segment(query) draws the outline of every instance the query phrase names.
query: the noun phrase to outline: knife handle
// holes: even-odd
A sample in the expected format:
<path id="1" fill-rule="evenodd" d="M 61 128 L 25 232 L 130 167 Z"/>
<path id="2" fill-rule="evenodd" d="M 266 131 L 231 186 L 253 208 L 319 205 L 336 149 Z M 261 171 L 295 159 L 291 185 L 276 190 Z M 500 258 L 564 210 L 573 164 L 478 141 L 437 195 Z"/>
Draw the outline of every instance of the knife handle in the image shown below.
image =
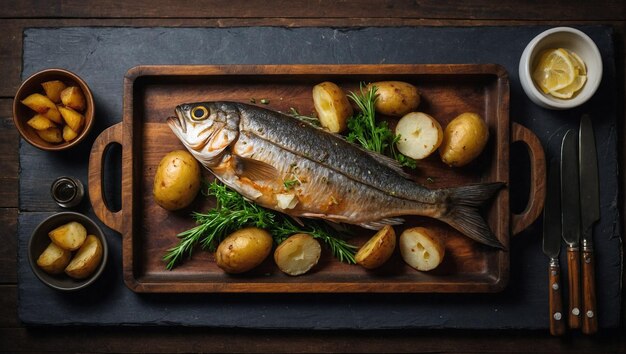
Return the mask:
<path id="1" fill-rule="evenodd" d="M 549 271 L 549 304 L 550 326 L 550 333 L 554 336 L 559 336 L 564 334 L 565 330 L 565 325 L 563 317 L 563 312 L 562 295 L 560 277 L 560 268 L 558 258 L 553 258 L 550 260 Z"/>
<path id="2" fill-rule="evenodd" d="M 586 334 L 591 334 L 596 333 L 598 324 L 597 321 L 596 300 L 595 287 L 595 271 L 593 251 L 592 245 L 586 243 L 583 247 L 582 277 L 583 289 L 583 313 L 582 332 Z"/>
<path id="3" fill-rule="evenodd" d="M 578 247 L 567 247 L 568 269 L 569 293 L 569 319 L 568 323 L 570 328 L 573 329 L 581 328 L 581 315 L 580 276 L 580 255 Z"/>

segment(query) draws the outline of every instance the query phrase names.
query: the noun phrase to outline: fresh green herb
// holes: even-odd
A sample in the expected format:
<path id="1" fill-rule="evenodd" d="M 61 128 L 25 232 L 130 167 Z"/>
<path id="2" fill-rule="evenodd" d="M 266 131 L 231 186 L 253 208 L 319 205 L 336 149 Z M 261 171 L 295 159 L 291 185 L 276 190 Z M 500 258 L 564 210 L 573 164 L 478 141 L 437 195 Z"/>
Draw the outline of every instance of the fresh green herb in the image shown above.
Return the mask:
<path id="1" fill-rule="evenodd" d="M 286 190 L 290 190 L 297 186 L 298 186 L 302 183 L 297 179 L 296 178 L 292 179 L 283 181 L 284 186 Z"/>
<path id="2" fill-rule="evenodd" d="M 312 115 L 313 116 L 308 116 L 300 114 L 298 110 L 293 107 L 290 107 L 290 110 L 289 115 L 293 116 L 293 117 L 318 127 L 322 126 L 321 125 L 318 118 L 316 116 Z"/>
<path id="3" fill-rule="evenodd" d="M 250 103 L 255 104 L 256 103 L 256 99 L 255 98 L 251 98 L 250 101 Z"/>
<path id="4" fill-rule="evenodd" d="M 430 183 L 434 183 L 435 182 L 433 178 L 432 177 L 428 177 L 427 176 L 426 181 Z"/>
<path id="5" fill-rule="evenodd" d="M 176 246 L 168 249 L 163 259 L 167 263 L 166 268 L 171 270 L 186 257 L 191 258 L 194 248 L 199 244 L 203 249 L 214 251 L 219 243 L 229 234 L 236 230 L 244 227 L 253 226 L 265 229 L 271 234 L 277 243 L 296 233 L 307 233 L 325 243 L 340 261 L 355 264 L 354 255 L 357 248 L 334 234 L 332 229 L 325 223 L 309 219 L 303 220 L 304 226 L 297 226 L 285 215 L 266 209 L 246 200 L 238 193 L 229 189 L 224 185 L 214 181 L 206 186 L 203 194 L 216 197 L 217 206 L 203 214 L 197 212 L 192 215 L 198 226 L 178 234 L 179 242 Z"/>
<path id="6" fill-rule="evenodd" d="M 347 95 L 359 108 L 360 112 L 352 116 L 347 122 L 349 133 L 346 139 L 351 142 L 357 142 L 366 149 L 393 157 L 403 166 L 411 168 L 416 168 L 416 162 L 397 151 L 396 146 L 399 136 L 393 134 L 386 121 L 376 122 L 375 117 L 375 105 L 377 98 L 377 87 L 374 86 L 366 92 L 364 87 L 364 83 L 360 83 L 359 93 L 351 92 Z"/>
<path id="7" fill-rule="evenodd" d="M 261 98 L 260 103 L 261 103 L 266 105 L 270 103 L 270 100 L 268 99 L 264 99 L 266 98 L 262 99 Z"/>

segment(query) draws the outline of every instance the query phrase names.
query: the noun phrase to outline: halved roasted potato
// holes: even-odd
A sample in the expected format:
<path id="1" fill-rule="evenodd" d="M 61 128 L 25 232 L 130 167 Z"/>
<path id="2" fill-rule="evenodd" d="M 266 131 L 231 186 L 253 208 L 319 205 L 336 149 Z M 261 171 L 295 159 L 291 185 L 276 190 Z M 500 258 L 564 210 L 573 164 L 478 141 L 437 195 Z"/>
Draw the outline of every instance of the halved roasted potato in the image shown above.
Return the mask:
<path id="1" fill-rule="evenodd" d="M 91 275 L 99 265 L 102 259 L 103 253 L 103 247 L 99 238 L 94 235 L 88 235 L 76 254 L 72 259 L 65 269 L 65 273 L 71 277 L 77 279 L 84 279 Z"/>
<path id="2" fill-rule="evenodd" d="M 63 139 L 67 142 L 71 141 L 74 139 L 78 136 L 78 133 L 73 130 L 68 126 L 70 125 L 65 125 L 63 128 L 63 133 L 62 131 Z"/>
<path id="3" fill-rule="evenodd" d="M 40 114 L 37 114 L 27 121 L 27 124 L 36 130 L 45 130 L 51 128 L 55 128 L 56 126 L 51 120 Z"/>
<path id="4" fill-rule="evenodd" d="M 84 116 L 80 113 L 72 109 L 73 108 L 59 106 L 59 110 L 63 118 L 69 127 L 75 132 L 79 133 L 82 129 L 85 120 Z"/>
<path id="5" fill-rule="evenodd" d="M 62 248 L 51 242 L 38 258 L 36 262 L 41 269 L 47 273 L 52 274 L 58 274 L 63 273 L 64 270 L 69 263 L 71 258 L 71 252 Z"/>
<path id="6" fill-rule="evenodd" d="M 63 225 L 49 232 L 49 236 L 54 243 L 58 246 L 69 251 L 73 251 L 80 248 L 85 241 L 87 236 L 87 232 L 84 226 L 77 222 L 73 221 Z"/>
<path id="7" fill-rule="evenodd" d="M 338 133 L 344 131 L 347 126 L 347 119 L 352 116 L 353 110 L 344 91 L 334 83 L 326 81 L 314 86 L 312 94 L 313 96 L 314 106 L 319 118 L 321 126 L 334 133 Z"/>
<path id="8" fill-rule="evenodd" d="M 358 251 L 355 256 L 356 263 L 367 269 L 373 269 L 381 266 L 389 259 L 395 250 L 396 242 L 396 235 L 394 229 L 390 225 L 386 225 L 367 241 Z"/>
<path id="9" fill-rule="evenodd" d="M 411 112 L 402 117 L 398 122 L 394 133 L 399 136 L 396 146 L 401 153 L 416 160 L 424 159 L 434 152 L 441 144 L 443 140 L 443 131 L 441 125 L 430 115 L 420 112 Z"/>
<path id="10" fill-rule="evenodd" d="M 445 248 L 439 239 L 435 236 L 433 232 L 423 227 L 416 227 L 404 230 L 400 236 L 399 245 L 401 254 L 404 261 L 410 266 L 421 271 L 428 271 L 436 268 L 443 260 L 445 253 Z"/>
<path id="11" fill-rule="evenodd" d="M 321 253 L 321 247 L 318 241 L 309 234 L 296 234 L 291 236 L 281 243 L 276 249 L 274 253 L 274 258 L 275 262 L 281 271 L 289 275 L 295 276 L 305 274 L 314 266 L 318 263 Z"/>

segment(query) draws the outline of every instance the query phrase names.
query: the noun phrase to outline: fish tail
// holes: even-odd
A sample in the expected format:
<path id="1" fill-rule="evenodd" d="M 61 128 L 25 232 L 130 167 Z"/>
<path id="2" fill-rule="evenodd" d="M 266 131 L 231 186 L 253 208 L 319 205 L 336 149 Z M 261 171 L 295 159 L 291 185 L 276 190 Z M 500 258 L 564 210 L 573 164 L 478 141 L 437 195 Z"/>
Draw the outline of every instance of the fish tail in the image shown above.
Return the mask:
<path id="1" fill-rule="evenodd" d="M 479 184 L 448 189 L 448 209 L 438 218 L 477 242 L 493 247 L 501 249 L 505 249 L 504 245 L 497 239 L 479 212 L 479 208 L 485 202 L 492 197 L 494 193 L 504 186 L 504 183 L 499 182 Z"/>

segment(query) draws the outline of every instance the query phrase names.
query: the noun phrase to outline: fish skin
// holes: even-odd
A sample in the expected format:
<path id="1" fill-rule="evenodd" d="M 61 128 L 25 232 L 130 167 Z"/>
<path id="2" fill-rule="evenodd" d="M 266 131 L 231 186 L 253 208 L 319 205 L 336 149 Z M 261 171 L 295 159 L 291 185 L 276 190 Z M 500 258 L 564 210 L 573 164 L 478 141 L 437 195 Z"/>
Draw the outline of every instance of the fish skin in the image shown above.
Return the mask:
<path id="1" fill-rule="evenodd" d="M 296 217 L 313 217 L 378 229 L 387 224 L 396 225 L 404 221 L 398 217 L 405 215 L 419 215 L 440 219 L 477 241 L 498 248 L 504 248 L 475 209 L 502 187 L 502 182 L 447 189 L 428 189 L 406 178 L 395 161 L 363 149 L 336 135 L 272 110 L 237 102 L 201 102 L 178 105 L 175 117 L 168 118 L 168 125 L 192 154 L 221 181 L 247 198 L 265 207 Z M 203 107 L 211 114 L 201 120 L 193 118 L 192 111 L 204 112 Z M 295 181 L 289 188 L 285 181 Z"/>

